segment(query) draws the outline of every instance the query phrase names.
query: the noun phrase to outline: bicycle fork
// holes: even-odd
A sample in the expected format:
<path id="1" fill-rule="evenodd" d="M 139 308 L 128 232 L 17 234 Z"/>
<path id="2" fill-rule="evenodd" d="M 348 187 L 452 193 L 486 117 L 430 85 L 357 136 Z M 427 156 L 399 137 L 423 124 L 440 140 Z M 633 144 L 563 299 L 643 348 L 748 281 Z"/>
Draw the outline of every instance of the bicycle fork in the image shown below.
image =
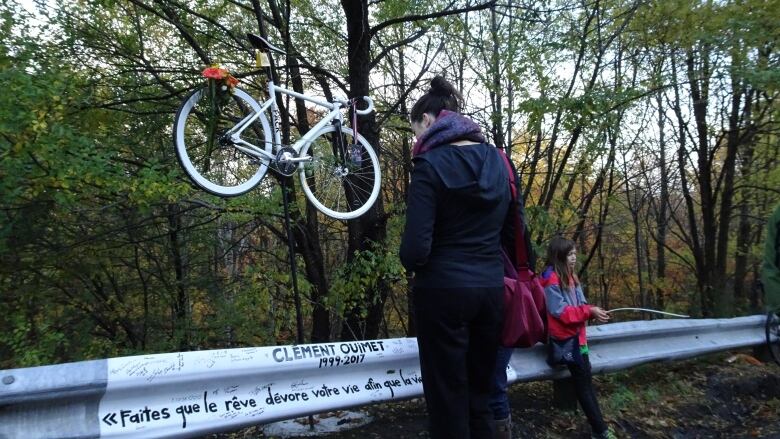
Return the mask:
<path id="1" fill-rule="evenodd" d="M 337 119 L 332 122 L 336 129 L 335 133 L 336 137 L 333 147 L 334 147 L 334 157 L 336 157 L 339 167 L 345 167 L 347 163 L 346 159 L 347 155 L 342 128 L 342 124 L 340 120 Z"/>

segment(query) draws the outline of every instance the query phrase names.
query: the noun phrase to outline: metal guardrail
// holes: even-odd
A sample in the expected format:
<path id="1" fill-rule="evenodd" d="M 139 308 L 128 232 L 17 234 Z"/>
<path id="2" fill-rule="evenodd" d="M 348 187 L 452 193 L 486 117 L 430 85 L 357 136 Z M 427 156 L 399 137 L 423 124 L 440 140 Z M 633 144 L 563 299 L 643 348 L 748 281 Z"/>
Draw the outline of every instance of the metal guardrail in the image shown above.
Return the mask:
<path id="1" fill-rule="evenodd" d="M 392 339 L 145 355 L 0 371 L 0 438 L 51 438 L 192 437 L 344 408 L 421 396 L 422 388 L 416 338 Z M 764 343 L 764 315 L 728 319 L 636 321 L 588 327 L 593 372 L 600 373 L 623 369 L 651 361 L 674 360 Z M 510 382 L 542 380 L 564 377 L 568 372 L 546 366 L 544 345 L 515 350 L 507 370 Z"/>
<path id="2" fill-rule="evenodd" d="M 766 317 L 761 315 L 726 319 L 700 319 L 637 321 L 608 324 L 588 327 L 587 332 L 593 374 L 606 373 L 629 368 L 649 362 L 679 360 L 721 351 L 758 345 L 766 343 L 764 328 Z M 515 351 L 510 360 L 510 365 L 513 370 L 508 372 L 508 379 L 523 382 L 562 378 L 569 375 L 565 368 L 552 369 L 545 363 L 546 351 L 544 346 L 539 345 L 533 348 Z"/>

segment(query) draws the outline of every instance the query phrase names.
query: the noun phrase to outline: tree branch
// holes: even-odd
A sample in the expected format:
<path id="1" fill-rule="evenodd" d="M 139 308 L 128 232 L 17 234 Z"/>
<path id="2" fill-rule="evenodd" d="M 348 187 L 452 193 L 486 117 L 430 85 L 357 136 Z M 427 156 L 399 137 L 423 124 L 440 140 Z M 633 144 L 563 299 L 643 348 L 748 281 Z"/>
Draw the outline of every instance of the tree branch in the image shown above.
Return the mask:
<path id="1" fill-rule="evenodd" d="M 388 46 L 384 47 L 380 53 L 370 62 L 369 66 L 369 70 L 373 70 L 379 62 L 393 50 L 411 43 L 415 41 L 426 34 L 429 28 L 423 28 L 418 31 L 407 38 L 406 38 Z"/>
<path id="2" fill-rule="evenodd" d="M 396 18 L 380 23 L 369 30 L 371 38 L 384 28 L 395 24 L 432 19 L 469 12 L 487 9 L 496 5 L 496 0 L 490 0 L 488 2 L 468 7 L 463 8 L 439 11 L 434 13 L 410 15 Z"/>

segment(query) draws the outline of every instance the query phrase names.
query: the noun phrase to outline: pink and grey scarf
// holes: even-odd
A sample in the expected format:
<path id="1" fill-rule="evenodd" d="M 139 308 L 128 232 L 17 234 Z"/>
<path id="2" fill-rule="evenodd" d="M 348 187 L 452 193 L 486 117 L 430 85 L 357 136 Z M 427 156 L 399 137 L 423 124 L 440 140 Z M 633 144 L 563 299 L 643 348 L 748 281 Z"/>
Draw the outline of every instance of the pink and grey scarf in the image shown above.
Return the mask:
<path id="1" fill-rule="evenodd" d="M 485 138 L 478 124 L 469 118 L 458 113 L 447 110 L 442 110 L 439 114 L 434 122 L 417 140 L 412 151 L 412 156 L 415 157 L 439 146 L 451 143 L 456 141 L 467 140 L 480 143 L 485 143 Z"/>

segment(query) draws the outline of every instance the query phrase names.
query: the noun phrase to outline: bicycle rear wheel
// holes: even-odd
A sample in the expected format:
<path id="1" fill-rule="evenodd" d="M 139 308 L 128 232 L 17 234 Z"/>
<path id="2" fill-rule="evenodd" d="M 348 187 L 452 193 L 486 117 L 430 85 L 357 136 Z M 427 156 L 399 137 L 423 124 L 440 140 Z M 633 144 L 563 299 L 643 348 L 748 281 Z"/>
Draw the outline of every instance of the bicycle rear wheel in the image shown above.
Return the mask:
<path id="1" fill-rule="evenodd" d="M 765 327 L 767 346 L 772 357 L 777 364 L 780 365 L 780 310 L 776 310 L 768 312 Z"/>
<path id="2" fill-rule="evenodd" d="M 225 92 L 213 93 L 207 86 L 193 92 L 186 98 L 177 112 L 174 124 L 174 142 L 178 159 L 183 169 L 197 186 L 215 195 L 226 197 L 240 195 L 255 187 L 264 176 L 268 168 L 268 158 L 239 150 L 225 134 L 250 115 L 257 114 L 257 118 L 241 132 L 241 139 L 270 154 L 272 146 L 269 124 L 258 103 L 244 91 L 235 88 L 232 94 Z"/>
<path id="3" fill-rule="evenodd" d="M 299 170 L 302 187 L 307 197 L 317 209 L 326 215 L 337 219 L 346 220 L 361 216 L 372 206 L 378 197 L 381 183 L 381 174 L 378 158 L 373 148 L 361 135 L 355 137 L 352 129 L 342 127 L 340 139 L 337 127 L 331 125 L 322 128 L 312 141 L 301 152 L 301 156 L 310 155 L 312 160 L 303 163 Z"/>

